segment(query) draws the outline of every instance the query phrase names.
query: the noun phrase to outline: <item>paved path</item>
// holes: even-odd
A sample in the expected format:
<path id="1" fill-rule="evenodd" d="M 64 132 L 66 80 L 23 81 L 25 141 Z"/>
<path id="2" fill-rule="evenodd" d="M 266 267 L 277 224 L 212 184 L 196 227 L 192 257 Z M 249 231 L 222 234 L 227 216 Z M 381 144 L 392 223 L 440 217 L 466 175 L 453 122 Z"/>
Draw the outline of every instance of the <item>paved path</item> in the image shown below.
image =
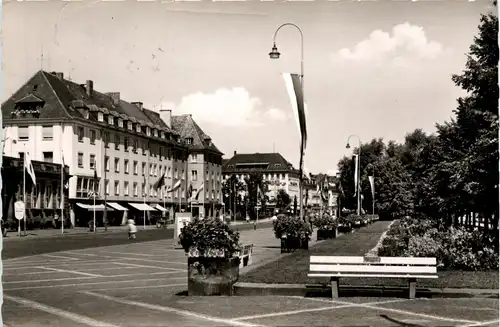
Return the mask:
<path id="1" fill-rule="evenodd" d="M 184 327 L 199 326 L 236 326 L 241 327 L 264 326 L 458 326 L 498 326 L 498 299 L 449 299 L 415 300 L 387 298 L 348 298 L 331 301 L 327 299 L 291 297 L 189 297 L 177 295 L 186 290 L 186 258 L 182 250 L 175 250 L 171 239 L 139 243 L 130 242 L 122 245 L 69 251 L 5 260 L 3 281 L 4 295 L 3 314 L 4 326 L 10 327 L 83 326 L 125 326 L 129 327 L 176 326 Z M 276 257 L 279 251 L 272 229 L 241 231 L 241 241 L 255 243 L 254 263 Z"/>

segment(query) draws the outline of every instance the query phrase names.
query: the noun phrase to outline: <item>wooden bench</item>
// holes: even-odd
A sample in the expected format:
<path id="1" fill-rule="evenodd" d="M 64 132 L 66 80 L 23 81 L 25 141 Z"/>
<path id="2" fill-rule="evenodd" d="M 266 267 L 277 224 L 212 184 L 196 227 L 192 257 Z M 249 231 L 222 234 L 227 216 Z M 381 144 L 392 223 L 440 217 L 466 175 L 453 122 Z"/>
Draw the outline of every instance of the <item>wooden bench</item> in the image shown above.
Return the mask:
<path id="1" fill-rule="evenodd" d="M 330 277 L 332 292 L 332 298 L 338 298 L 339 277 L 382 278 L 401 278 L 408 279 L 409 283 L 409 298 L 415 298 L 416 290 L 416 279 L 421 278 L 438 278 L 436 264 L 436 258 L 430 257 L 373 257 L 351 256 L 310 256 L 310 265 L 308 277 Z"/>
<path id="2" fill-rule="evenodd" d="M 240 257 L 240 268 L 242 268 L 246 266 L 251 265 L 252 261 L 253 244 L 246 244 L 248 245 L 243 245 L 240 252 L 236 254 L 236 256 Z"/>

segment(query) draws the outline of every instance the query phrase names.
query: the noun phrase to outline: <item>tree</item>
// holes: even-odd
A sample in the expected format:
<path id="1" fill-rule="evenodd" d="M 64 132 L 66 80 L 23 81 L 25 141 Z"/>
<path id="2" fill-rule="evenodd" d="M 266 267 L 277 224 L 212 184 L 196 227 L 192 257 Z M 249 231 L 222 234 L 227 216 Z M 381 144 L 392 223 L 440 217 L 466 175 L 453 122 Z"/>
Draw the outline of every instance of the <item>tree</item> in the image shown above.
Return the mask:
<path id="1" fill-rule="evenodd" d="M 288 193 L 283 189 L 279 189 L 277 193 L 276 200 L 276 207 L 282 210 L 286 209 L 290 204 L 291 203 L 291 199 Z"/>
<path id="2" fill-rule="evenodd" d="M 259 199 L 262 207 L 264 207 L 268 200 L 267 191 L 268 193 L 268 182 L 264 181 L 261 173 L 251 172 L 245 179 L 246 186 L 247 192 L 247 203 L 246 201 L 247 209 L 251 219 L 255 219 L 256 215 L 256 208 Z M 259 188 L 261 192 L 261 197 L 257 200 L 257 189 Z"/>
<path id="3" fill-rule="evenodd" d="M 233 174 L 231 177 L 223 181 L 222 185 L 222 189 L 223 199 L 226 209 L 227 210 L 231 210 L 233 215 L 237 212 L 241 210 L 243 200 L 240 195 L 240 193 L 244 192 L 246 188 L 245 184 L 240 180 Z"/>

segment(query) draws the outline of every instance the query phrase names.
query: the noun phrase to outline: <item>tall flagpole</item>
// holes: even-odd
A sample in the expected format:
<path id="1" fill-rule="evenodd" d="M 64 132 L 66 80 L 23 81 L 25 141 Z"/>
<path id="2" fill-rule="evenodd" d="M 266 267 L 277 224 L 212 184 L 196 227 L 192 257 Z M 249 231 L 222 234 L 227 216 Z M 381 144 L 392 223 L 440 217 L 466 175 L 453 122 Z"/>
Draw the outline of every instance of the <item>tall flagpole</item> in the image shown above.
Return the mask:
<path id="1" fill-rule="evenodd" d="M 96 184 L 95 186 L 96 182 L 94 179 L 94 183 L 93 188 L 94 188 L 93 197 L 93 221 L 94 231 L 92 232 L 96 233 Z M 95 174 L 96 174 L 95 170 L 94 173 Z M 95 167 L 94 169 L 96 169 Z"/>
<path id="2" fill-rule="evenodd" d="M 24 214 L 25 217 L 26 216 L 26 202 L 27 204 L 26 197 L 26 186 L 25 188 L 26 180 L 26 151 L 24 155 L 23 168 L 23 198 L 25 206 L 25 210 Z M 21 222 L 19 219 L 18 226 L 18 235 L 21 236 Z"/>
<path id="3" fill-rule="evenodd" d="M 61 167 L 61 233 L 64 234 L 64 184 L 63 186 L 64 180 L 63 176 L 64 168 L 64 164 L 63 153 L 61 150 L 61 156 L 62 160 Z"/>

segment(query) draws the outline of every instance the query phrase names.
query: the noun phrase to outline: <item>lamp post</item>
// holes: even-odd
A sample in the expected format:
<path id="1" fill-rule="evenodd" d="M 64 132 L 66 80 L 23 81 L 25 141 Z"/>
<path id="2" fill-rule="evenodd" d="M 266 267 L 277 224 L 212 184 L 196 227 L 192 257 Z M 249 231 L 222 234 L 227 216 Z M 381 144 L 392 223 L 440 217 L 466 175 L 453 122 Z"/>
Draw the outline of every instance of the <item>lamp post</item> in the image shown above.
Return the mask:
<path id="1" fill-rule="evenodd" d="M 299 31 L 301 39 L 301 65 L 300 72 L 302 92 L 304 93 L 304 50 L 303 33 L 301 29 L 296 25 L 292 23 L 284 23 L 277 28 L 273 36 L 273 46 L 271 51 L 269 55 L 271 59 L 279 59 L 281 55 L 277 48 L 276 43 L 276 38 L 279 30 L 285 26 L 290 26 L 294 27 Z M 300 215 L 300 219 L 303 220 L 304 218 L 303 203 L 304 199 L 303 198 L 302 175 L 303 174 L 302 167 L 302 161 L 299 169 L 299 181 Z M 301 151 L 302 153 L 302 143 L 301 145 Z M 301 153 L 301 159 L 303 154 Z"/>
<path id="2" fill-rule="evenodd" d="M 357 195 L 357 215 L 359 216 L 361 213 L 361 196 L 360 192 L 361 166 L 361 160 L 360 162 L 361 154 L 361 141 L 358 135 L 354 134 L 353 134 L 348 137 L 346 148 L 349 149 L 350 147 L 349 140 L 350 142 L 351 137 L 356 137 L 358 140 L 358 172 L 357 191 L 356 189 Z"/>

